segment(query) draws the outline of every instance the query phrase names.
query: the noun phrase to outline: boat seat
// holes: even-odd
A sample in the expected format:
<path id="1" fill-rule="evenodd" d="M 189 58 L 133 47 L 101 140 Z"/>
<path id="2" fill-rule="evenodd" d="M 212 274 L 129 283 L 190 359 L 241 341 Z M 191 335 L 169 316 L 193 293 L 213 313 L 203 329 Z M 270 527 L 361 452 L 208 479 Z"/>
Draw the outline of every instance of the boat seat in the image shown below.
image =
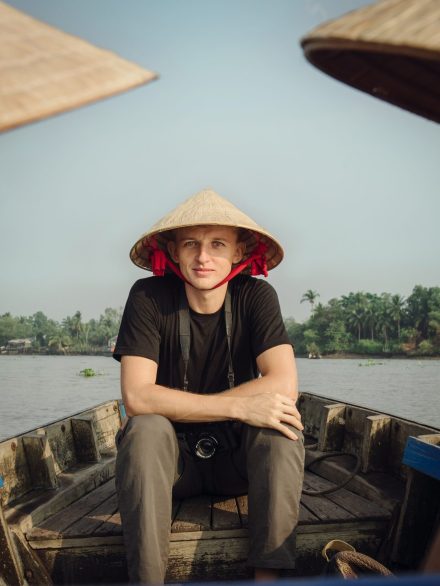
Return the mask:
<path id="1" fill-rule="evenodd" d="M 127 581 L 127 575 L 121 523 L 113 478 L 28 531 L 26 537 L 31 547 L 40 557 L 55 579 L 55 583 L 88 583 L 106 580 L 113 583 Z M 246 495 L 233 498 L 202 496 L 173 502 L 167 582 L 214 579 L 221 580 L 246 578 L 251 576 L 246 566 L 248 509 Z M 374 556 L 387 534 L 391 515 L 390 510 L 374 502 L 343 488 L 323 496 L 302 495 L 297 540 L 297 571 L 300 576 L 320 573 L 324 563 L 320 555 L 321 548 L 331 539 L 341 539 L 349 542 L 361 552 Z M 305 487 L 315 491 L 335 486 L 329 481 L 311 472 L 305 472 Z"/>

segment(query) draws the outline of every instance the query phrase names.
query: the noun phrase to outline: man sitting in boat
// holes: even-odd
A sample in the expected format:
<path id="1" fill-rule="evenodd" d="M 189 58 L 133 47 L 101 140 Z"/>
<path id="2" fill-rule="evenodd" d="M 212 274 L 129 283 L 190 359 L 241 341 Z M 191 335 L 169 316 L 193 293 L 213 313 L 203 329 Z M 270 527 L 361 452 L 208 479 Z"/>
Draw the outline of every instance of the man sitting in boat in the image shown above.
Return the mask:
<path id="1" fill-rule="evenodd" d="M 183 498 L 200 494 L 231 495 L 248 494 L 249 520 L 249 548 L 248 565 L 254 569 L 256 579 L 266 580 L 275 579 L 281 571 L 295 566 L 295 537 L 303 475 L 304 453 L 301 418 L 295 404 L 297 397 L 297 377 L 293 351 L 284 326 L 276 293 L 269 284 L 254 275 L 265 274 L 281 262 L 284 253 L 275 238 L 226 200 L 209 189 L 190 198 L 157 223 L 135 243 L 129 255 L 135 264 L 153 272 L 155 276 L 137 281 L 131 289 L 122 320 L 114 355 L 121 363 L 121 383 L 123 399 L 129 420 L 117 439 L 116 481 L 130 580 L 137 583 L 158 584 L 164 581 L 169 549 L 172 497 Z"/>

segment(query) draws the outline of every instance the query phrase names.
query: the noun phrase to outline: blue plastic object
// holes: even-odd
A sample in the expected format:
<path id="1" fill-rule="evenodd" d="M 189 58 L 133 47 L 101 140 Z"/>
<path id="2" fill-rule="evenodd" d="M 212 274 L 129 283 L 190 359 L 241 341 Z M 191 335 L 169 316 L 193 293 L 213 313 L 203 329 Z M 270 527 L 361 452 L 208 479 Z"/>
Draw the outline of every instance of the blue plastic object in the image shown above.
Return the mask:
<path id="1" fill-rule="evenodd" d="M 413 437 L 409 437 L 407 441 L 403 457 L 403 463 L 410 467 L 440 481 L 440 446 L 428 443 L 417 438 Z"/>

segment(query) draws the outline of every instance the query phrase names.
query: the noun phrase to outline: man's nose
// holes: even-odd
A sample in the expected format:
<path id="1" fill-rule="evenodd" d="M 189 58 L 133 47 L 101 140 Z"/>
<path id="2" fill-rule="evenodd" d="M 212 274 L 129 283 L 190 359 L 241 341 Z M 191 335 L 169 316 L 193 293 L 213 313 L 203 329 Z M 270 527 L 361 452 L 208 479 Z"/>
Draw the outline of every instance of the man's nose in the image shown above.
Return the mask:
<path id="1" fill-rule="evenodd" d="M 209 247 L 205 244 L 200 244 L 197 250 L 197 260 L 202 263 L 207 261 L 209 257 L 208 248 Z"/>

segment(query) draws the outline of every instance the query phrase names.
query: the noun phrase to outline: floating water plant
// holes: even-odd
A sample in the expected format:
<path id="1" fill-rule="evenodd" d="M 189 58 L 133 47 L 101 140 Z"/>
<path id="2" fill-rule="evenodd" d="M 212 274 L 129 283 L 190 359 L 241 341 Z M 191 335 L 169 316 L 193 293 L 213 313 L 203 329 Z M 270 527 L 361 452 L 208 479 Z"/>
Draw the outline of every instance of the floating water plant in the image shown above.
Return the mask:
<path id="1" fill-rule="evenodd" d="M 80 372 L 81 375 L 85 377 L 92 377 L 96 375 L 97 373 L 91 368 L 86 368 L 81 371 Z"/>
<path id="2" fill-rule="evenodd" d="M 359 363 L 358 366 L 372 366 L 381 365 L 385 364 L 383 362 L 379 362 L 372 359 L 368 359 L 366 363 Z"/>

